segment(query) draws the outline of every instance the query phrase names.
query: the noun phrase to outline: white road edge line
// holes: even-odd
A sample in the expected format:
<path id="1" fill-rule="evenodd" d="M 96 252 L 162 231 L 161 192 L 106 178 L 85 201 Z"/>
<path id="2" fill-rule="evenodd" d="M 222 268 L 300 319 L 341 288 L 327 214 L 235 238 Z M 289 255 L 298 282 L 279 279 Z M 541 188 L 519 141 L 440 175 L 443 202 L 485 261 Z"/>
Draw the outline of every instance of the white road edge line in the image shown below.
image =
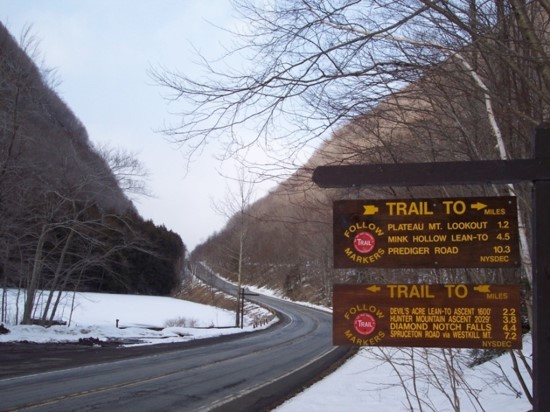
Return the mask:
<path id="1" fill-rule="evenodd" d="M 271 384 L 277 381 L 285 378 L 300 370 L 305 368 L 309 366 L 320 359 L 326 356 L 333 351 L 338 349 L 338 347 L 333 347 L 298 368 L 288 372 L 276 378 L 258 385 L 242 390 L 233 395 L 227 396 L 207 406 L 201 408 L 196 411 L 199 412 L 208 412 L 229 402 L 237 399 Z"/>

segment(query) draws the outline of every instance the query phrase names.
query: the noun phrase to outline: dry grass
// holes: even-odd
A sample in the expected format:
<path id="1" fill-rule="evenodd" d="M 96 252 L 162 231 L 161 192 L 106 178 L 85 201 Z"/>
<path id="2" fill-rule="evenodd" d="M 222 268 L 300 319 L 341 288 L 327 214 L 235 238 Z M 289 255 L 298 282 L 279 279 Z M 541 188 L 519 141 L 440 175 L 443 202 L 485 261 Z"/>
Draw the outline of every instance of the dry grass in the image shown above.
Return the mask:
<path id="1" fill-rule="evenodd" d="M 209 286 L 199 281 L 191 279 L 183 283 L 181 290 L 174 296 L 177 298 L 218 307 L 226 310 L 235 311 L 236 307 L 236 298 L 225 293 L 215 290 Z M 267 313 L 256 305 L 245 302 L 245 315 L 253 320 L 250 321 L 254 328 L 268 324 L 274 318 L 275 314 L 271 312 Z M 174 324 L 169 326 L 174 326 L 195 327 L 192 324 L 193 319 L 182 318 L 172 320 Z"/>
<path id="2" fill-rule="evenodd" d="M 209 286 L 197 281 L 190 280 L 183 283 L 181 290 L 176 293 L 175 297 L 181 299 L 187 300 L 192 302 L 205 304 L 229 310 L 235 310 L 236 304 L 236 299 L 233 297 L 221 292 L 215 290 Z"/>

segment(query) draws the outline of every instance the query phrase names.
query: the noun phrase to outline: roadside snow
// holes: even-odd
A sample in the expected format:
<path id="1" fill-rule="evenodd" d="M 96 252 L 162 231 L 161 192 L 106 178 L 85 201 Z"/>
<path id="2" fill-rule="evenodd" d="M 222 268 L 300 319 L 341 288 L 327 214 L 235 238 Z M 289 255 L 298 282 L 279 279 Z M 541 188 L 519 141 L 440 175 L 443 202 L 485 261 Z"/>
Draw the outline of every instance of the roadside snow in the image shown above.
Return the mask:
<path id="1" fill-rule="evenodd" d="M 415 366 L 414 373 L 410 366 L 412 348 L 364 348 L 335 372 L 277 408 L 274 412 L 322 412 L 335 411 L 356 412 L 373 411 L 386 412 L 419 410 L 440 412 L 455 411 L 451 403 L 453 399 L 452 385 L 441 357 L 442 349 L 414 348 Z M 509 353 L 491 361 L 471 369 L 457 362 L 455 366 L 461 373 L 457 378 L 460 382 L 457 391 L 459 400 L 456 404 L 461 412 L 527 412 L 533 408 L 521 391 L 521 387 L 512 369 L 512 362 Z M 527 335 L 524 339 L 524 354 L 530 358 L 532 349 L 531 336 Z M 458 357 L 467 352 L 456 350 L 452 350 Z M 508 381 L 502 377 L 501 370 L 506 372 Z M 410 405 L 401 380 L 407 389 Z M 415 389 L 418 394 L 417 399 L 413 396 Z M 522 367 L 523 377 L 528 375 Z M 531 387 L 531 380 L 526 383 Z M 392 359 L 393 365 L 387 359 Z M 430 359 L 429 365 L 425 359 Z"/>
<path id="2" fill-rule="evenodd" d="M 76 342 L 82 339 L 140 341 L 135 343 L 145 344 L 179 342 L 243 332 L 249 332 L 255 330 L 251 316 L 245 316 L 243 329 L 235 328 L 235 313 L 230 311 L 210 306 L 167 297 L 92 293 L 65 293 L 62 299 L 56 320 L 67 322 L 67 326 L 52 326 L 48 328 L 31 325 L 17 325 L 16 318 L 21 318 L 23 299 L 21 295 L 17 306 L 17 290 L 9 289 L 6 296 L 7 302 L 3 307 L 7 308 L 4 324 L 10 333 L 0 335 L 0 342 L 24 341 L 41 343 L 52 342 Z M 249 309 L 247 313 L 267 316 L 269 312 L 257 306 Z M 46 296 L 41 296 L 39 307 L 44 304 Z"/>
<path id="3" fill-rule="evenodd" d="M 69 325 L 48 327 L 14 325 L 16 316 L 22 313 L 21 301 L 17 311 L 15 303 L 16 290 L 8 290 L 8 302 L 2 307 L 7 308 L 7 319 L 4 325 L 12 332 L 0 336 L 0 342 L 24 341 L 35 342 L 72 342 L 88 338 L 104 340 L 139 340 L 139 344 L 179 342 L 226 334 L 243 332 L 243 329 L 231 327 L 234 323 L 234 312 L 171 298 L 159 297 L 89 293 L 66 294 L 58 320 L 68 321 Z M 439 349 L 381 348 L 364 348 L 335 372 L 277 408 L 275 412 L 335 412 L 376 411 L 383 412 L 406 411 L 453 411 L 451 385 L 444 363 L 440 363 L 443 352 Z M 524 412 L 532 410 L 512 370 L 511 357 L 507 354 L 491 362 L 472 368 L 460 366 L 458 358 L 467 352 L 454 350 L 461 379 L 457 392 L 460 401 L 459 410 L 463 412 Z M 530 358 L 532 346 L 530 336 L 524 338 L 524 354 Z M 245 331 L 253 331 L 252 319 L 245 316 Z M 411 355 L 415 356 L 415 380 L 409 365 Z M 186 327 L 165 325 L 187 322 Z M 501 370 L 505 371 L 509 381 L 503 380 Z M 145 327 L 163 328 L 157 332 Z M 406 392 L 400 381 L 405 382 Z M 415 389 L 418 397 L 413 397 Z M 115 327 L 118 318 L 119 328 Z M 531 380 L 526 383 L 531 387 Z"/>

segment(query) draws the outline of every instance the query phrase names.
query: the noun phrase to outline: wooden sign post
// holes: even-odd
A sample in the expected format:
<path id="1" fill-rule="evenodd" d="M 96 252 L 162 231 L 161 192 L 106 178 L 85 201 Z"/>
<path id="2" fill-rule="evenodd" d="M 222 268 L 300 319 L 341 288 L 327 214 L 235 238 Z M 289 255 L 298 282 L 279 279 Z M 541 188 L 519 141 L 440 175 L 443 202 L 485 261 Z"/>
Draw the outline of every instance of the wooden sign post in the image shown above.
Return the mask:
<path id="1" fill-rule="evenodd" d="M 535 129 L 533 140 L 533 159 L 482 161 L 356 165 L 334 166 L 322 166 L 315 169 L 312 180 L 321 187 L 398 186 L 425 186 L 463 184 L 503 184 L 529 181 L 533 183 L 532 222 L 533 276 L 532 286 L 533 306 L 533 412 L 542 412 L 550 410 L 550 391 L 545 387 L 550 380 L 550 316 L 544 313 L 544 300 L 548 301 L 550 296 L 550 123 L 544 123 Z"/>

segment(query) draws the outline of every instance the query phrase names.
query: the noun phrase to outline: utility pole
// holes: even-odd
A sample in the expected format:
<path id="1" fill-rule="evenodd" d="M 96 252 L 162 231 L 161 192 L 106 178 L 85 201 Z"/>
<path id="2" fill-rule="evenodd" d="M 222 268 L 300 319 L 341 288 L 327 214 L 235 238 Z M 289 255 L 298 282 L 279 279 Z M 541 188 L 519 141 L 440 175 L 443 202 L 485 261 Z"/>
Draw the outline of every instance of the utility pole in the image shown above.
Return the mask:
<path id="1" fill-rule="evenodd" d="M 241 291 L 240 296 L 241 294 L 241 313 L 240 328 L 242 329 L 244 326 L 244 306 L 245 296 L 259 296 L 259 294 L 258 293 L 254 293 L 246 292 L 245 288 L 242 288 Z"/>
<path id="2" fill-rule="evenodd" d="M 242 318 L 241 313 L 241 300 L 242 278 L 242 263 L 243 259 L 244 239 L 245 235 L 244 220 L 244 209 L 241 209 L 241 224 L 239 236 L 238 269 L 237 293 L 236 318 L 236 327 L 239 327 L 239 323 L 241 318 Z M 244 294 L 242 299 L 244 302 Z M 242 320 L 241 322 L 241 329 L 242 327 Z"/>

